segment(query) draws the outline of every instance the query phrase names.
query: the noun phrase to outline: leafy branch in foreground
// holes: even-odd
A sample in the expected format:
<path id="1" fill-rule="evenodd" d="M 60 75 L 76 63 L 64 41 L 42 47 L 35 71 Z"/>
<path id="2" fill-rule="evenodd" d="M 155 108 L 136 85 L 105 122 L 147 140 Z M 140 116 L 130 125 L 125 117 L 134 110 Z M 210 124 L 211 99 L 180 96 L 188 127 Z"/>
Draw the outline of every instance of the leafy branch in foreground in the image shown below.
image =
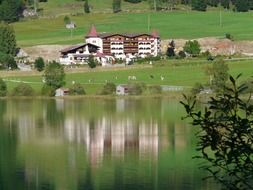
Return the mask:
<path id="1" fill-rule="evenodd" d="M 239 189 L 245 190 L 248 189 L 253 189 L 253 105 L 250 99 L 252 94 L 250 94 L 248 99 L 241 98 L 241 96 L 247 89 L 247 84 L 237 85 L 236 81 L 240 76 L 239 74 L 236 79 L 230 76 L 230 87 L 225 87 L 225 91 L 221 94 L 215 97 L 211 97 L 209 102 L 205 107 L 203 111 L 199 111 L 196 107 L 197 98 L 184 96 L 185 100 L 180 102 L 184 107 L 187 113 L 186 118 L 190 118 L 192 120 L 191 125 L 201 127 L 197 134 L 198 139 L 197 150 L 201 153 L 200 156 L 194 157 L 208 161 L 200 167 L 203 169 L 208 171 L 210 175 L 206 178 L 212 178 L 219 182 L 226 189 L 234 190 Z"/>

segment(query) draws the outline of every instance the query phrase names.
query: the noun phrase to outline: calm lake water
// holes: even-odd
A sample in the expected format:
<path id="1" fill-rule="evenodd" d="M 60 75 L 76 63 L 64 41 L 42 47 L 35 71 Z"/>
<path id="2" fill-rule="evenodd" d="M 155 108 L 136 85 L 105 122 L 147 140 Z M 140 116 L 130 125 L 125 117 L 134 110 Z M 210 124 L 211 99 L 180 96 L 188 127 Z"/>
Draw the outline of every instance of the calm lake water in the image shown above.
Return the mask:
<path id="1" fill-rule="evenodd" d="M 175 100 L 154 98 L 134 99 L 90 99 L 71 99 L 33 100 L 29 99 L 5 100 L 0 100 L 0 190 L 7 190 L 167 190 L 199 190 L 216 189 L 213 183 L 201 180 L 205 175 L 198 167 L 199 161 L 191 158 L 196 155 L 195 147 L 196 141 L 194 135 L 195 131 L 180 118 L 185 114 L 182 106 Z"/>

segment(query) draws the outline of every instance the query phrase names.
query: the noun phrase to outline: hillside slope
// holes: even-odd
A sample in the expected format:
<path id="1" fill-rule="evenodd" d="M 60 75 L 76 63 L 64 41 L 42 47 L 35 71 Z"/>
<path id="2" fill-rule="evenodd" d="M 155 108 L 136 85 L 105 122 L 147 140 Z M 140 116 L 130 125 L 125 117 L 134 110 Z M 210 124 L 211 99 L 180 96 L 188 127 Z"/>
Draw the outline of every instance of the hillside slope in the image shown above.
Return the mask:
<path id="1" fill-rule="evenodd" d="M 83 6 L 84 2 L 82 1 L 70 0 L 48 0 L 48 2 L 43 2 L 39 4 L 39 8 L 41 9 L 41 15 L 46 17 L 47 16 L 56 16 L 70 14 L 74 14 L 83 13 Z M 91 12 L 94 13 L 111 13 L 112 11 L 112 1 L 114 0 L 89 0 L 89 4 L 91 8 Z M 149 10 L 149 4 L 145 1 L 140 3 L 134 4 L 126 2 L 122 0 L 122 6 L 121 4 L 122 11 L 127 12 L 138 12 L 142 11 Z"/>

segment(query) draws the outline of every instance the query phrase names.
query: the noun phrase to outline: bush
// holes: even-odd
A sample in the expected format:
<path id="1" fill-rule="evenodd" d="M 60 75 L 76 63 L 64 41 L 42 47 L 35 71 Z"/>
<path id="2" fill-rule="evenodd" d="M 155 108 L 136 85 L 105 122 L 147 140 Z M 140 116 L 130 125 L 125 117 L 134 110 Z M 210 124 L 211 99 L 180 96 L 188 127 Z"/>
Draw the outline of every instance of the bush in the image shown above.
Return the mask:
<path id="1" fill-rule="evenodd" d="M 179 51 L 178 55 L 180 59 L 181 57 L 183 60 L 186 56 L 186 53 L 183 51 Z"/>
<path id="2" fill-rule="evenodd" d="M 106 83 L 103 88 L 100 94 L 103 95 L 107 95 L 114 94 L 116 90 L 116 85 L 113 83 Z"/>
<path id="3" fill-rule="evenodd" d="M 203 90 L 204 90 L 204 86 L 200 83 L 196 82 L 198 83 L 195 83 L 195 84 L 191 90 L 191 92 L 193 95 L 197 95 L 198 94 Z"/>
<path id="4" fill-rule="evenodd" d="M 1 68 L 9 70 L 14 70 L 18 68 L 15 60 L 13 56 L 11 55 L 0 52 L 0 62 Z"/>
<path id="5" fill-rule="evenodd" d="M 34 95 L 34 91 L 32 87 L 28 84 L 24 83 L 20 83 L 19 85 L 14 88 L 11 94 L 13 95 L 11 96 L 32 96 Z"/>
<path id="6" fill-rule="evenodd" d="M 44 96 L 51 96 L 49 97 L 55 96 L 55 90 L 57 89 L 51 86 L 49 86 L 45 84 L 45 86 L 44 84 L 41 90 L 41 94 Z"/>
<path id="7" fill-rule="evenodd" d="M 44 70 L 45 65 L 44 61 L 42 57 L 38 57 L 35 61 L 34 66 L 37 70 L 38 71 L 40 72 Z"/>
<path id="8" fill-rule="evenodd" d="M 162 93 L 162 89 L 160 85 L 153 85 L 148 87 L 150 95 L 151 94 L 161 94 Z"/>
<path id="9" fill-rule="evenodd" d="M 200 47 L 200 45 L 197 40 L 192 40 L 194 41 L 187 41 L 184 46 L 183 48 L 185 52 L 193 56 L 198 56 L 201 50 Z"/>
<path id="10" fill-rule="evenodd" d="M 73 84 L 69 89 L 69 94 L 72 95 L 85 95 L 86 94 L 84 89 L 82 85 L 77 83 L 78 84 Z"/>
<path id="11" fill-rule="evenodd" d="M 129 84 L 129 95 L 141 95 L 146 89 L 146 84 L 144 83 L 131 83 L 133 84 Z"/>
<path id="12" fill-rule="evenodd" d="M 226 33 L 225 36 L 225 38 L 233 41 L 235 39 L 233 37 L 230 33 Z"/>
<path id="13" fill-rule="evenodd" d="M 4 83 L 3 79 L 0 78 L 0 97 L 3 97 L 7 95 L 7 86 L 5 82 Z"/>
<path id="14" fill-rule="evenodd" d="M 93 56 L 91 55 L 90 54 L 88 61 L 88 66 L 91 68 L 95 68 L 97 64 L 96 61 L 95 61 Z"/>

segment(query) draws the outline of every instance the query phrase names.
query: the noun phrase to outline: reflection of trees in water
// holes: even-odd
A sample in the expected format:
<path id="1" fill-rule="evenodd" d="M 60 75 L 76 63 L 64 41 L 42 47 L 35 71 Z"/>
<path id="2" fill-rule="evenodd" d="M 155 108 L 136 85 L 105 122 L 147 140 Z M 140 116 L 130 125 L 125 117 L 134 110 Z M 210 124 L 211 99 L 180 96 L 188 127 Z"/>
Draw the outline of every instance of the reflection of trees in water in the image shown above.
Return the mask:
<path id="1" fill-rule="evenodd" d="M 23 175 L 29 182 L 21 182 L 32 190 L 41 189 L 61 189 L 60 183 L 64 183 L 70 190 L 83 189 L 146 189 L 168 189 L 169 183 L 179 183 L 171 186 L 181 189 L 186 187 L 182 184 L 195 180 L 193 176 L 192 172 L 186 173 L 180 170 L 184 167 L 178 166 L 180 172 L 170 170 L 177 158 L 174 153 L 172 159 L 168 158 L 172 150 L 182 152 L 190 148 L 186 137 L 189 132 L 184 130 L 185 126 L 172 121 L 168 121 L 167 112 L 160 108 L 166 105 L 161 105 L 161 100 L 157 99 L 145 100 L 129 100 L 119 101 L 114 99 L 109 101 L 105 100 L 88 99 L 82 100 L 45 100 L 41 101 L 33 100 L 27 110 L 23 113 L 23 108 L 27 103 L 15 104 L 19 106 L 13 105 L 16 113 L 13 119 L 18 125 L 18 138 L 25 140 L 20 142 L 20 160 L 24 160 L 25 168 Z M 38 159 L 38 153 L 48 156 Z M 38 182 L 37 179 L 36 168 L 39 168 Z M 101 180 L 104 176 L 107 180 L 105 182 Z M 62 158 L 59 160 L 54 160 L 58 156 Z M 39 108 L 35 107 L 38 101 Z M 15 153 L 17 147 L 13 147 Z"/>
<path id="2" fill-rule="evenodd" d="M 45 118 L 47 123 L 52 127 L 55 127 L 62 126 L 64 122 L 65 115 L 64 104 L 64 100 L 62 99 L 55 99 L 57 100 L 52 99 L 54 100 L 49 100 L 45 101 L 45 106 L 46 118 Z"/>

